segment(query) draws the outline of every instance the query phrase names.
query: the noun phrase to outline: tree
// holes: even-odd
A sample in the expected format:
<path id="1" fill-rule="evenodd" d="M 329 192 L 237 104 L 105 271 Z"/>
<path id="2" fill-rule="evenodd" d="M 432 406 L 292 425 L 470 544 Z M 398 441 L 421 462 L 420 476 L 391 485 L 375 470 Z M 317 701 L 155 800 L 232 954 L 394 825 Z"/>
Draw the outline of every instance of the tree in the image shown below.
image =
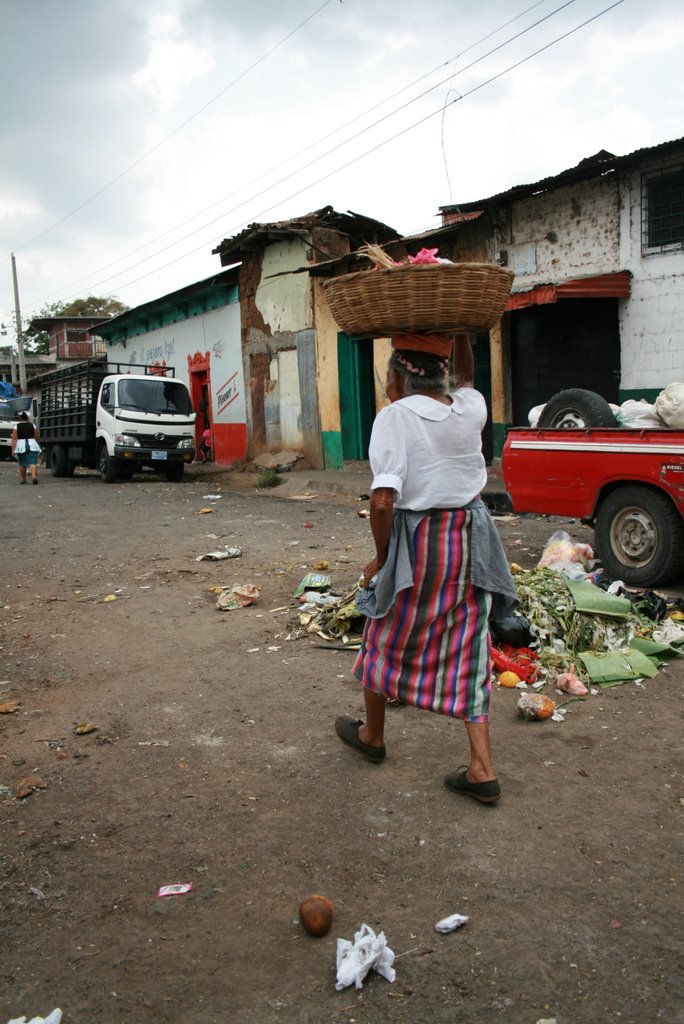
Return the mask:
<path id="1" fill-rule="evenodd" d="M 32 314 L 29 319 L 29 323 L 36 319 L 45 319 L 61 317 L 75 317 L 86 316 L 103 318 L 116 316 L 128 310 L 129 306 L 112 297 L 99 297 L 91 295 L 85 298 L 80 298 L 68 303 L 58 302 L 47 304 L 38 311 Z M 49 337 L 47 331 L 32 330 L 29 326 L 24 333 L 25 345 L 26 352 L 32 354 L 49 354 Z"/>

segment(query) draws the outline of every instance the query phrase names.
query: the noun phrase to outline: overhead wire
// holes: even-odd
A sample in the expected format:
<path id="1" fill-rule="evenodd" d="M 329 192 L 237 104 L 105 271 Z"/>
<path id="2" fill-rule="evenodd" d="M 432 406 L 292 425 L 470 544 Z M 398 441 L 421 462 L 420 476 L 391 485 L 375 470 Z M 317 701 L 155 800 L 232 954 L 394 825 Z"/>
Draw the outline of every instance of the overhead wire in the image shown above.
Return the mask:
<path id="1" fill-rule="evenodd" d="M 128 267 L 100 281 L 94 282 L 90 287 L 96 289 L 111 280 L 128 272 L 169 250 L 173 248 L 209 227 L 213 224 L 259 198 L 278 186 L 283 184 L 340 149 L 376 128 L 391 117 L 397 114 L 442 86 L 448 81 L 452 81 L 456 74 L 463 74 L 514 41 L 573 4 L 577 0 L 566 0 L 560 6 L 483 54 L 447 78 L 440 81 L 394 109 L 382 117 L 366 126 L 351 136 L 333 146 L 304 165 L 297 168 L 265 188 L 260 190 L 229 209 L 221 211 L 218 215 L 205 222 L 183 236 L 145 257 Z M 327 175 L 313 183 L 317 184 L 331 175 Z M 223 200 L 219 200 L 206 209 L 211 209 Z M 193 221 L 199 214 L 188 219 Z M 301 191 L 294 193 L 295 196 L 301 194 Z M 511 22 L 506 22 L 505 28 Z M 190 255 L 197 250 L 191 250 Z M 535 3 L 534 7 L 540 5 Z M 288 201 L 290 197 L 284 201 Z"/>
<path id="2" fill-rule="evenodd" d="M 139 246 L 92 272 L 96 274 L 103 272 L 126 260 L 166 237 L 178 229 L 190 223 L 198 217 L 237 195 L 251 185 L 258 183 L 284 167 L 289 163 L 325 142 L 369 114 L 376 110 L 463 56 L 506 28 L 538 7 L 547 2 L 547 0 L 537 0 L 537 2 L 528 7 L 481 37 L 462 50 L 456 55 L 442 62 L 409 83 L 370 106 L 323 136 L 299 150 L 261 174 L 223 196 Z M 52 292 L 48 298 L 68 290 L 91 278 L 92 274 L 88 275 L 62 287 L 59 292 Z M 243 202 L 246 204 L 264 193 L 260 192 Z M 273 183 L 271 187 L 275 187 L 289 178 L 283 178 Z M 333 151 L 329 151 L 315 159 L 321 159 Z M 299 170 L 305 169 L 316 161 L 312 161 Z M 534 27 L 541 22 L 536 22 L 530 28 Z M 181 239 L 172 244 L 180 244 Z M 443 83 L 437 83 L 436 89 Z M 227 212 L 233 212 L 238 206 Z M 225 210 L 220 216 L 226 216 Z"/>
<path id="3" fill-rule="evenodd" d="M 612 4 L 544 45 L 473 87 L 447 104 L 451 106 L 466 99 L 488 85 L 498 80 L 542 53 L 571 36 L 604 15 L 622 4 L 625 0 L 616 0 Z M 276 206 L 289 201 L 382 148 L 389 143 L 401 137 L 442 112 L 444 106 L 440 107 L 393 135 L 355 157 L 293 193 L 281 200 L 272 206 L 253 215 L 259 217 L 269 212 Z M 210 243 L 204 242 L 201 246 L 189 251 L 163 265 L 133 279 L 120 286 L 126 288 L 165 269 L 205 248 Z"/>
<path id="4" fill-rule="evenodd" d="M 14 247 L 14 251 L 18 252 L 44 237 L 82 209 L 116 183 L 160 148 L 173 137 L 181 131 L 219 98 L 231 89 L 286 42 L 334 0 L 325 0 L 320 6 L 247 68 L 238 75 L 226 86 L 217 93 L 190 116 L 108 182 L 53 224 L 22 245 Z"/>

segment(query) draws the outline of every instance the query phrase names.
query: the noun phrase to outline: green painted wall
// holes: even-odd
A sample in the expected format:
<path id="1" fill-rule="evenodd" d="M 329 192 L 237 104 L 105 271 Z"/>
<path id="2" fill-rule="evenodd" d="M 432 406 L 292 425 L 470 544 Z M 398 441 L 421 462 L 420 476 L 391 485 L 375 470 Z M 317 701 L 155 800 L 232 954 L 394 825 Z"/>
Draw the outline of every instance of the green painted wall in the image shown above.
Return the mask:
<path id="1" fill-rule="evenodd" d="M 493 458 L 501 458 L 506 437 L 507 432 L 510 427 L 510 424 L 495 423 L 492 424 L 492 454 Z"/>
<path id="2" fill-rule="evenodd" d="M 658 396 L 662 389 L 619 389 L 619 403 L 621 404 L 628 400 L 637 400 L 645 399 L 652 404 Z"/>
<path id="3" fill-rule="evenodd" d="M 325 469 L 343 469 L 343 453 L 341 432 L 337 431 L 322 431 L 322 437 Z"/>

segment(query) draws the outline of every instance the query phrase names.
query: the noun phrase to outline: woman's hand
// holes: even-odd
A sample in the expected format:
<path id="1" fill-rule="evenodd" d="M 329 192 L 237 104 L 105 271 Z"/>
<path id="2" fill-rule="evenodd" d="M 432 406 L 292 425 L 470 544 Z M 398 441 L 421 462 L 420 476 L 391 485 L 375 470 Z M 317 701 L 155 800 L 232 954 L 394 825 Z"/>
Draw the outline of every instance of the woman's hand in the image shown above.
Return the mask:
<path id="1" fill-rule="evenodd" d="M 381 567 L 382 567 L 377 558 L 373 558 L 365 567 L 363 571 L 361 585 L 364 589 L 368 589 L 368 585 L 372 579 L 377 573 Z"/>

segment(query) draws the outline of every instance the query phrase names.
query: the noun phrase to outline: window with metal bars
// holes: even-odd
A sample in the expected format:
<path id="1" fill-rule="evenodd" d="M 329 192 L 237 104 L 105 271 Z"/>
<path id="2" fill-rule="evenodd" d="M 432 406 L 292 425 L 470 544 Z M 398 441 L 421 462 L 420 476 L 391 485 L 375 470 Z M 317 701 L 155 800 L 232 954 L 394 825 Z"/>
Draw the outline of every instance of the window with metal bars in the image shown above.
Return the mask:
<path id="1" fill-rule="evenodd" d="M 684 249 L 684 166 L 666 169 L 657 174 L 643 175 L 642 180 L 642 252 L 647 253 L 656 253 Z"/>

